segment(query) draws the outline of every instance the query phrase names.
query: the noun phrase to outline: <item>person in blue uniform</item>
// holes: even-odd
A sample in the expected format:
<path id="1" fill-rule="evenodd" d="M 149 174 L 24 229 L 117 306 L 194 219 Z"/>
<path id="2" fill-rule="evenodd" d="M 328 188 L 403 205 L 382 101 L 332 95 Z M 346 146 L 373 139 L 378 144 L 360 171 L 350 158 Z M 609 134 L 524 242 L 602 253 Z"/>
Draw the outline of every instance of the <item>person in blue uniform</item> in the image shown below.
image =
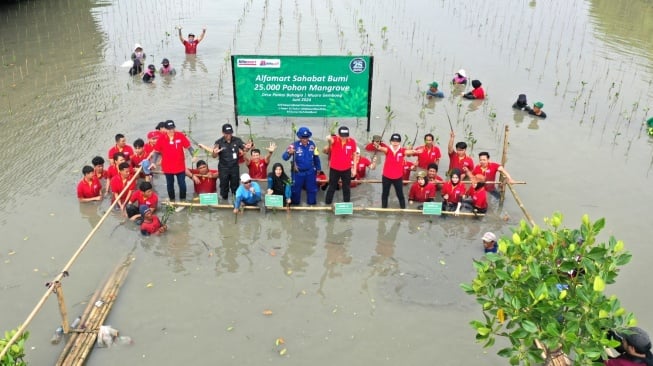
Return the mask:
<path id="1" fill-rule="evenodd" d="M 291 200 L 292 204 L 299 204 L 301 200 L 301 193 L 304 188 L 307 193 L 307 204 L 314 205 L 318 202 L 316 198 L 318 189 L 316 181 L 316 175 L 317 171 L 321 170 L 321 164 L 317 147 L 311 139 L 313 133 L 306 127 L 300 127 L 296 134 L 299 140 L 297 140 L 290 145 L 282 155 L 284 161 L 291 160 L 292 184 L 292 189 Z"/>

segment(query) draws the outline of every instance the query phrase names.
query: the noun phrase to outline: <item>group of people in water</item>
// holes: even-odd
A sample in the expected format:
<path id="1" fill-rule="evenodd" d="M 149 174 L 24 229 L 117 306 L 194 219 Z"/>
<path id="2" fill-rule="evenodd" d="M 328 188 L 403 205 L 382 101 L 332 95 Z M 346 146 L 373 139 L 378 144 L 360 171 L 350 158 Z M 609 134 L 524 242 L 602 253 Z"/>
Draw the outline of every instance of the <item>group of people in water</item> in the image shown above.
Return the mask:
<path id="1" fill-rule="evenodd" d="M 135 43 L 133 51 L 131 55 L 131 66 L 128 73 L 133 76 L 141 76 L 143 83 L 153 83 L 156 77 L 157 69 L 154 64 L 149 64 L 144 70 L 146 55 L 141 44 Z M 204 27 L 200 36 L 196 37 L 193 33 L 189 33 L 187 38 L 182 37 L 182 27 L 177 27 L 180 41 L 184 47 L 186 54 L 196 54 L 199 43 L 204 39 L 206 32 L 206 28 Z M 171 64 L 169 58 L 163 58 L 161 62 L 161 66 L 158 70 L 158 74 L 162 76 L 172 76 L 176 74 L 176 70 Z"/>

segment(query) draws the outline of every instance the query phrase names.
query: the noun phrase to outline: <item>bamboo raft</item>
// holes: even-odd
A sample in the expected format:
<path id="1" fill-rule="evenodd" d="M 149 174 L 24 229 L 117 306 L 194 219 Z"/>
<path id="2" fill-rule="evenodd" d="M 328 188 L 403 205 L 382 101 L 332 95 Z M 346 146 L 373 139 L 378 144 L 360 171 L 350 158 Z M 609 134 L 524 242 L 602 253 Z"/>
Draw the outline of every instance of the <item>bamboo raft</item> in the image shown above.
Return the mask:
<path id="1" fill-rule="evenodd" d="M 422 214 L 424 211 L 417 209 L 384 208 L 375 207 L 354 207 L 353 212 L 367 212 L 390 213 L 407 213 Z M 166 206 L 179 207 L 188 207 L 207 208 L 228 209 L 233 210 L 234 206 L 230 204 L 204 204 L 189 202 L 174 202 L 166 201 L 161 203 Z M 333 212 L 335 207 L 329 206 L 292 206 L 279 207 L 266 209 L 270 211 L 312 211 Z M 460 212 L 458 216 L 477 217 L 482 217 L 486 215 L 481 213 L 476 214 L 469 212 Z M 258 206 L 241 206 L 241 210 L 259 210 L 262 208 Z M 442 211 L 442 215 L 449 215 L 454 216 L 455 212 Z"/>
<path id="2" fill-rule="evenodd" d="M 57 366 L 79 366 L 84 364 L 95 344 L 100 326 L 104 323 L 117 297 L 120 288 L 127 276 L 130 266 L 134 258 L 130 256 L 120 263 L 111 274 L 102 288 L 97 290 L 90 299 L 81 317 L 80 328 L 71 330 L 71 334 L 65 345 L 59 358 L 56 363 Z"/>

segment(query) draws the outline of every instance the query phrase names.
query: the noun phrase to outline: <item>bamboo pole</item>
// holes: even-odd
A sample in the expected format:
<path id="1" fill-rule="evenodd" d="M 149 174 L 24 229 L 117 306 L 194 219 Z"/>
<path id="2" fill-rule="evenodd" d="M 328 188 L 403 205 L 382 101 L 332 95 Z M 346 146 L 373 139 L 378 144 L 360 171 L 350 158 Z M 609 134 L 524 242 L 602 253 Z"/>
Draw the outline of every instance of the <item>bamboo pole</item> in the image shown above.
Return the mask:
<path id="1" fill-rule="evenodd" d="M 67 316 L 67 311 L 64 298 L 62 286 L 60 282 L 55 282 L 52 286 L 56 287 L 54 291 L 57 297 L 60 313 L 62 320 L 62 326 L 64 334 L 68 334 L 70 330 L 69 324 Z"/>
<path id="2" fill-rule="evenodd" d="M 101 293 L 101 289 L 99 287 L 90 298 L 88 303 L 84 311 L 81 316 L 81 321 L 78 329 L 74 329 L 72 334 L 66 343 L 55 365 L 61 365 L 66 356 L 70 351 L 73 345 L 76 344 L 77 340 L 84 331 L 85 333 L 86 322 L 91 311 L 94 307 L 94 304 L 97 300 Z"/>
<path id="3" fill-rule="evenodd" d="M 518 205 L 524 214 L 531 226 L 533 226 L 536 224 L 532 217 L 527 211 L 521 200 L 512 186 L 512 185 L 509 184 L 505 185 L 509 188 L 513 195 Z"/>
<path id="4" fill-rule="evenodd" d="M 503 152 L 502 151 L 501 165 L 505 167 L 505 166 L 507 159 L 508 141 L 509 127 L 510 126 L 506 125 L 504 131 Z M 504 204 L 503 203 L 505 199 L 505 185 L 501 185 L 500 187 L 501 191 L 500 200 L 500 204 Z M 518 182 L 516 182 L 512 184 L 516 184 Z"/>

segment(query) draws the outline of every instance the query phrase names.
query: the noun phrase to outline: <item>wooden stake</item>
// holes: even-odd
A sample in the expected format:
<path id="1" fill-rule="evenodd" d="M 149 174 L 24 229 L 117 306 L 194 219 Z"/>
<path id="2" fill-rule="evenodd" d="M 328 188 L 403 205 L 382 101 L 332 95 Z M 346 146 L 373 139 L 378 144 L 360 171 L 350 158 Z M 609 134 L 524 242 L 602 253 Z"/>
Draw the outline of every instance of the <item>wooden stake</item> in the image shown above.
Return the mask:
<path id="1" fill-rule="evenodd" d="M 507 125 L 506 124 L 504 131 L 504 136 L 503 149 L 501 161 L 501 165 L 505 167 L 506 161 L 507 161 L 508 139 L 509 126 Z M 506 184 L 504 184 L 500 186 L 501 191 L 500 200 L 500 204 L 502 205 L 504 201 L 505 197 L 505 188 Z"/>
<path id="2" fill-rule="evenodd" d="M 57 282 L 54 282 L 52 286 L 55 286 L 54 292 L 56 293 L 57 298 L 59 306 L 60 313 L 62 318 L 62 326 L 64 334 L 68 334 L 70 330 L 69 323 L 67 317 L 67 311 L 64 298 L 63 291 L 61 284 L 58 280 Z"/>

